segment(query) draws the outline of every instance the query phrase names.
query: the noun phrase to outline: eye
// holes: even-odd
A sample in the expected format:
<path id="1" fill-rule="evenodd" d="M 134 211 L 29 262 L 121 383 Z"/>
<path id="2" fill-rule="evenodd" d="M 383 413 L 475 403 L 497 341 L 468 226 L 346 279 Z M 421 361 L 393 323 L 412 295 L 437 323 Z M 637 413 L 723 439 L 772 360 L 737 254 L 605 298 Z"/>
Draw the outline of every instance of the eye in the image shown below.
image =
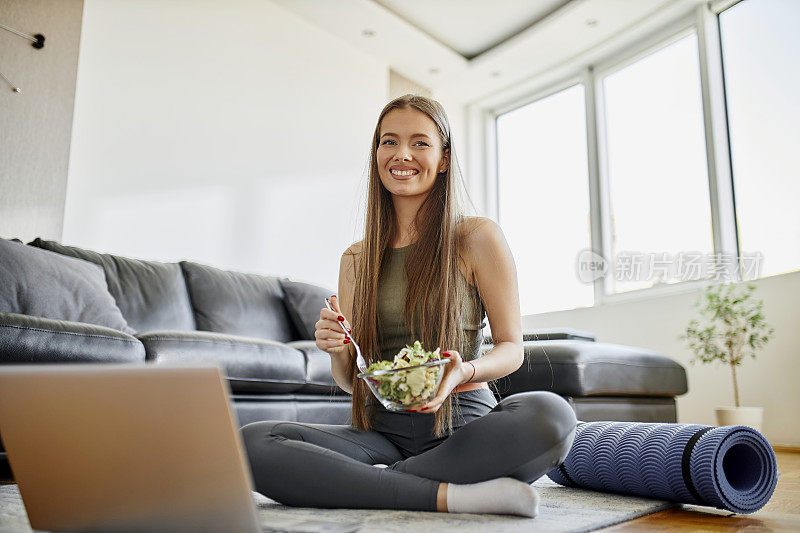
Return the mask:
<path id="1" fill-rule="evenodd" d="M 388 139 L 383 141 L 379 144 L 384 145 L 390 143 L 394 143 L 394 141 L 390 139 Z"/>
<path id="2" fill-rule="evenodd" d="M 414 144 L 416 145 L 429 146 L 429 144 L 423 141 L 418 141 Z"/>

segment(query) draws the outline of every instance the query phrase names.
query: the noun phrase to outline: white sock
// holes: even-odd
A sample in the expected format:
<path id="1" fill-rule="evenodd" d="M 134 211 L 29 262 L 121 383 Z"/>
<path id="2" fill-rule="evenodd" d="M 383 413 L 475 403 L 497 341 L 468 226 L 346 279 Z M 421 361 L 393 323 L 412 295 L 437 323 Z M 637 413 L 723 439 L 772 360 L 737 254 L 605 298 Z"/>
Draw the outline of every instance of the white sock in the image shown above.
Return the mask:
<path id="1" fill-rule="evenodd" d="M 447 508 L 450 513 L 475 513 L 508 514 L 518 515 L 533 518 L 537 515 L 539 498 L 538 493 L 531 485 L 509 477 L 505 477 L 472 484 L 457 484 L 449 483 L 447 487 Z"/>

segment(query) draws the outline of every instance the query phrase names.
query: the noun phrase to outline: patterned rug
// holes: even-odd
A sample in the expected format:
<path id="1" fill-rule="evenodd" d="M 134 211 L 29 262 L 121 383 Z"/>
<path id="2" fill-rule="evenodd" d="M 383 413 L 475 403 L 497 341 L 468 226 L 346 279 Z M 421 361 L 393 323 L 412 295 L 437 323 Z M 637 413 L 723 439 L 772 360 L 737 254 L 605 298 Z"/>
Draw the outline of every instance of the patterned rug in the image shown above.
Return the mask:
<path id="1" fill-rule="evenodd" d="M 418 531 L 451 531 L 460 533 L 481 532 L 505 533 L 530 531 L 567 532 L 590 531 L 625 521 L 671 507 L 671 503 L 635 497 L 615 495 L 579 489 L 562 487 L 543 477 L 532 484 L 540 493 L 539 515 L 534 519 L 504 515 L 474 514 L 456 514 L 431 512 L 377 510 L 296 508 L 282 505 L 257 493 L 253 494 L 265 532 L 332 533 L 358 532 L 363 533 L 406 533 Z M 0 533 L 32 532 L 16 485 L 1 485 L 0 490 Z"/>

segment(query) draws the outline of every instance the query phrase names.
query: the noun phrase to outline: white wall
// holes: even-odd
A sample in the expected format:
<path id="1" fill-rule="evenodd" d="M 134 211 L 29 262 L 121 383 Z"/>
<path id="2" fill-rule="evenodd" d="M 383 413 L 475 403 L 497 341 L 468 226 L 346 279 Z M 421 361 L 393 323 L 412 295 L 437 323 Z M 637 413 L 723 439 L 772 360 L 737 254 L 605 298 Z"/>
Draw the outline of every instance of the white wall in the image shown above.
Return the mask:
<path id="1" fill-rule="evenodd" d="M 678 337 L 684 332 L 689 320 L 698 314 L 695 304 L 698 292 L 692 291 L 666 296 L 645 298 L 636 301 L 523 317 L 523 328 L 570 327 L 595 333 L 597 341 L 643 347 L 668 355 L 685 366 L 688 376 L 689 392 L 678 399 L 678 422 L 715 425 L 714 407 L 733 406 L 732 378 L 729 368 L 715 364 L 688 364 L 693 354 Z M 764 301 L 763 310 L 766 322 L 776 330 L 773 337 L 756 359 L 748 358 L 737 370 L 740 399 L 742 406 L 759 406 L 764 408 L 763 432 L 773 445 L 800 446 L 800 358 L 798 352 L 800 341 L 798 298 L 800 294 L 800 271 L 763 278 L 752 283 L 758 288 L 753 292 L 754 297 Z"/>
<path id="2" fill-rule="evenodd" d="M 293 277 L 336 289 L 340 254 L 359 236 L 368 152 L 374 123 L 388 95 L 388 66 L 266 0 L 145 0 L 86 0 L 79 60 L 74 123 L 65 215 L 63 242 L 96 250 L 167 261 L 189 259 L 227 268 Z"/>

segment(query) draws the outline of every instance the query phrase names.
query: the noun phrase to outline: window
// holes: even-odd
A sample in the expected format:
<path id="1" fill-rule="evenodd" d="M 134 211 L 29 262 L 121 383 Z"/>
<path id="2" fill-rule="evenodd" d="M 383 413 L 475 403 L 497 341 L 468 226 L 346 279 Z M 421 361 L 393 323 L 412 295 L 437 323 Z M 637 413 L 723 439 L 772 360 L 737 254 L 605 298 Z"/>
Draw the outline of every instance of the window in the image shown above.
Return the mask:
<path id="1" fill-rule="evenodd" d="M 646 288 L 658 283 L 673 283 L 701 277 L 700 272 L 679 271 L 683 255 L 689 252 L 706 257 L 713 253 L 713 244 L 697 41 L 696 35 L 692 34 L 624 68 L 602 78 L 606 122 L 607 174 L 612 228 L 608 229 L 606 238 L 610 239 L 609 276 L 616 293 Z"/>
<path id="2" fill-rule="evenodd" d="M 740 281 L 800 270 L 800 165 L 794 153 L 800 145 L 800 69 L 795 67 L 800 46 L 800 0 L 742 0 L 738 2 L 709 2 L 675 24 L 660 29 L 630 50 L 622 49 L 587 69 L 584 57 L 571 61 L 582 84 L 542 87 L 530 82 L 531 91 L 552 95 L 500 115 L 496 115 L 497 215 L 517 261 L 522 315 L 559 311 L 638 297 L 633 293 L 666 294 L 692 288 L 691 280 Z M 726 262 L 738 252 L 740 271 L 727 270 Z M 484 109 L 495 107 L 502 97 L 487 98 Z M 604 265 L 586 250 L 603 250 Z M 518 85 L 506 92 L 511 98 L 519 92 Z M 713 5 L 731 5 L 721 13 Z"/>
<path id="3" fill-rule="evenodd" d="M 576 85 L 497 117 L 498 199 L 499 220 L 515 258 L 518 274 L 521 311 L 523 315 L 591 306 L 594 302 L 593 286 L 581 283 L 576 273 L 576 259 L 581 249 L 591 248 L 584 89 L 583 85 Z"/>
<path id="4" fill-rule="evenodd" d="M 797 67 L 797 55 L 800 50 L 800 34 L 797 30 L 800 19 L 800 3 L 796 0 L 747 0 L 739 3 L 719 15 L 724 71 L 739 247 L 743 259 L 759 252 L 763 255 L 760 271 L 753 274 L 764 276 L 788 272 L 800 268 L 800 167 L 797 161 L 797 150 L 800 145 L 800 71 Z M 744 279 L 754 279 L 747 275 L 747 264 L 741 264 Z"/>

